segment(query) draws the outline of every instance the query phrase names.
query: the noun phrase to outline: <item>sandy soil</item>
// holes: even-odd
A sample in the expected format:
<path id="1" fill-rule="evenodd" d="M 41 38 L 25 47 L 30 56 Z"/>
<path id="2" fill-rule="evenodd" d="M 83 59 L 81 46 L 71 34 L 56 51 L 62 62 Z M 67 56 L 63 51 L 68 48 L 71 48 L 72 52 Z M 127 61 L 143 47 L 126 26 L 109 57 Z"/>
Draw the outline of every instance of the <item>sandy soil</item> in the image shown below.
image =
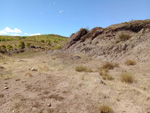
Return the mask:
<path id="1" fill-rule="evenodd" d="M 150 62 L 142 63 L 138 63 L 133 66 L 128 66 L 119 63 L 119 67 L 109 71 L 109 74 L 113 75 L 114 80 L 103 80 L 97 71 L 97 68 L 101 66 L 104 62 L 99 60 L 93 59 L 85 55 L 80 54 L 80 55 L 64 53 L 50 54 L 43 53 L 40 55 L 36 55 L 28 57 L 19 56 L 7 57 L 0 59 L 0 113 L 100 113 L 99 108 L 102 105 L 107 104 L 113 109 L 115 113 L 150 113 L 150 72 L 149 68 L 150 66 Z M 120 81 L 120 74 L 123 72 L 131 72 L 134 76 L 135 80 L 132 84 L 124 83 Z M 75 67 L 79 65 L 83 65 L 93 70 L 93 72 L 76 72 Z"/>

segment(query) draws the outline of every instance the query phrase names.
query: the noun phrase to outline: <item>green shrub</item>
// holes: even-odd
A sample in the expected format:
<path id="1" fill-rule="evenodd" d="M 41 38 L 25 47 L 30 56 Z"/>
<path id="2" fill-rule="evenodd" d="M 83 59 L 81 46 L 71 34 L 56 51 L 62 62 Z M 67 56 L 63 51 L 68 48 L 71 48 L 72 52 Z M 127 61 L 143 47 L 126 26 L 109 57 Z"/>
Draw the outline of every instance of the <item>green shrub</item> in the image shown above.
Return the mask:
<path id="1" fill-rule="evenodd" d="M 41 40 L 41 42 L 45 43 L 45 40 Z"/>
<path id="2" fill-rule="evenodd" d="M 135 65 L 137 63 L 133 60 L 126 60 L 125 63 L 125 65 L 129 66 L 130 65 Z"/>
<path id="3" fill-rule="evenodd" d="M 111 107 L 110 107 L 107 105 L 102 105 L 102 107 L 101 105 L 99 109 L 100 113 L 114 113 L 114 112 Z"/>
<path id="4" fill-rule="evenodd" d="M 31 43 L 27 43 L 26 46 L 29 47 L 31 46 Z"/>
<path id="5" fill-rule="evenodd" d="M 54 50 L 58 50 L 62 48 L 62 46 L 61 45 L 57 45 L 52 48 L 51 47 L 52 52 Z"/>
<path id="6" fill-rule="evenodd" d="M 0 48 L 2 49 L 6 49 L 6 45 L 1 45 Z"/>
<path id="7" fill-rule="evenodd" d="M 55 43 L 58 43 L 58 40 L 56 39 L 55 38 L 53 42 Z"/>
<path id="8" fill-rule="evenodd" d="M 7 51 L 10 51 L 13 47 L 11 45 L 7 45 L 6 49 L 7 47 Z"/>
<path id="9" fill-rule="evenodd" d="M 121 74 L 121 81 L 124 82 L 129 83 L 133 83 L 134 79 L 133 75 L 130 73 L 126 73 L 128 72 Z"/>
<path id="10" fill-rule="evenodd" d="M 0 52 L 2 53 L 6 53 L 7 51 L 6 45 L 1 45 L 0 48 Z"/>
<path id="11" fill-rule="evenodd" d="M 51 46 L 52 45 L 51 40 L 48 40 L 46 41 L 49 46 Z"/>
<path id="12" fill-rule="evenodd" d="M 25 43 L 24 42 L 20 42 L 18 45 L 19 48 L 24 49 L 25 47 Z"/>

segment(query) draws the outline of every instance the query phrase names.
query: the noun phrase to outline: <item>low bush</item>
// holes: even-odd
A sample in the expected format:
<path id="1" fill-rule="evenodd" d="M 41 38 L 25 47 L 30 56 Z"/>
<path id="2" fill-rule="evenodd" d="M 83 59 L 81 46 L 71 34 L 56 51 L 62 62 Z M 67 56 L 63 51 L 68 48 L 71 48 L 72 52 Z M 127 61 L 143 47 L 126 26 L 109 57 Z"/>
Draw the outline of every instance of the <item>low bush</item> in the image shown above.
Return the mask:
<path id="1" fill-rule="evenodd" d="M 121 81 L 124 82 L 129 83 L 133 83 L 134 79 L 133 75 L 130 73 L 125 72 L 127 73 L 122 73 L 121 76 Z"/>
<path id="2" fill-rule="evenodd" d="M 126 60 L 125 63 L 125 65 L 129 66 L 130 65 L 135 65 L 137 63 L 133 60 Z"/>
<path id="3" fill-rule="evenodd" d="M 77 66 L 75 69 L 76 71 L 81 72 L 92 72 L 92 70 L 87 68 L 88 67 L 82 66 Z"/>
<path id="4" fill-rule="evenodd" d="M 6 46 L 7 50 L 8 51 L 12 50 L 13 47 L 10 45 L 8 45 Z"/>
<path id="5" fill-rule="evenodd" d="M 25 47 L 25 43 L 24 42 L 20 42 L 18 45 L 19 48 L 24 49 Z"/>
<path id="6" fill-rule="evenodd" d="M 107 105 L 102 105 L 102 107 L 101 105 L 99 109 L 100 113 L 114 113 L 113 109 Z"/>
<path id="7" fill-rule="evenodd" d="M 26 47 L 30 47 L 31 45 L 31 43 L 27 43 L 26 46 Z"/>
<path id="8" fill-rule="evenodd" d="M 41 42 L 45 43 L 45 40 L 41 40 Z"/>
<path id="9" fill-rule="evenodd" d="M 108 74 L 108 69 L 106 69 L 102 68 L 98 70 L 99 73 L 105 81 L 107 78 L 109 80 L 113 80 L 113 77 L 112 76 Z"/>
<path id="10" fill-rule="evenodd" d="M 115 63 L 105 62 L 107 63 L 103 64 L 104 65 L 100 68 L 108 70 L 114 69 L 114 68 L 119 66 L 119 64 Z"/>
<path id="11" fill-rule="evenodd" d="M 130 39 L 131 37 L 131 35 L 126 33 L 120 33 L 117 38 L 116 43 L 118 43 L 122 41 L 126 41 Z"/>

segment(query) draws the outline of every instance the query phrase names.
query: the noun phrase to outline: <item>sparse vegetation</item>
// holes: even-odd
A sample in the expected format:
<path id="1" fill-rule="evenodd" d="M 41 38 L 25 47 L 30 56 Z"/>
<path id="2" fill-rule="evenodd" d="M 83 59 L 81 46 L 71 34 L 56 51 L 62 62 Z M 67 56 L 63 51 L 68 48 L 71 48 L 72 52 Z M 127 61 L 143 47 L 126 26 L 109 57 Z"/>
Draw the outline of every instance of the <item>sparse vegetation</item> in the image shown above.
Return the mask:
<path id="1" fill-rule="evenodd" d="M 45 43 L 45 40 L 41 40 L 41 42 Z"/>
<path id="2" fill-rule="evenodd" d="M 27 43 L 26 46 L 29 47 L 31 46 L 31 43 Z"/>
<path id="3" fill-rule="evenodd" d="M 127 73 L 122 73 L 121 76 L 121 81 L 124 82 L 129 83 L 133 83 L 134 79 L 133 75 L 130 73 L 125 72 Z"/>
<path id="4" fill-rule="evenodd" d="M 11 52 L 11 54 L 17 52 L 15 51 L 19 50 L 18 53 L 20 53 L 20 50 L 17 48 L 21 48 L 22 49 L 26 47 L 28 48 L 31 47 L 31 46 L 36 49 L 36 47 L 43 48 L 40 50 L 54 50 L 61 49 L 64 44 L 67 40 L 67 37 L 59 36 L 60 35 L 56 35 L 50 34 L 52 35 L 45 35 L 29 36 L 25 36 L 27 37 L 21 36 L 0 36 L 0 53 L 6 54 L 7 53 L 11 50 L 13 49 L 14 51 Z M 27 50 L 23 50 L 26 51 L 30 51 L 29 49 L 25 49 Z M 32 45 L 33 45 L 35 46 L 33 47 Z M 31 50 L 35 51 L 33 49 Z M 38 52 L 37 50 L 36 52 Z M 7 46 L 8 45 L 10 46 Z"/>
<path id="5" fill-rule="evenodd" d="M 126 41 L 130 39 L 131 37 L 131 35 L 126 33 L 121 33 L 118 35 L 118 39 L 117 37 L 116 43 L 118 43 L 122 41 Z"/>
<path id="6" fill-rule="evenodd" d="M 120 64 L 107 62 L 100 68 L 108 70 L 115 69 L 113 68 L 120 66 L 118 65 Z"/>
<path id="7" fill-rule="evenodd" d="M 119 64 L 117 63 L 113 63 L 107 62 L 101 66 L 98 70 L 99 73 L 105 81 L 106 79 L 110 80 L 113 80 L 114 79 L 110 74 L 109 76 L 108 71 L 114 69 L 114 68 L 119 66 Z"/>
<path id="8" fill-rule="evenodd" d="M 125 65 L 129 66 L 130 65 L 136 65 L 136 62 L 133 60 L 126 60 L 125 63 Z"/>
<path id="9" fill-rule="evenodd" d="M 7 51 L 10 51 L 13 47 L 11 45 L 7 45 L 6 49 L 7 47 Z"/>
<path id="10" fill-rule="evenodd" d="M 88 67 L 82 66 L 77 66 L 75 69 L 76 71 L 81 72 L 92 72 L 92 70 L 87 68 Z"/>
<path id="11" fill-rule="evenodd" d="M 25 76 L 31 77 L 34 76 L 30 73 L 26 73 Z"/>
<path id="12" fill-rule="evenodd" d="M 24 42 L 20 42 L 18 45 L 19 48 L 24 49 L 25 47 L 25 43 Z"/>
<path id="13" fill-rule="evenodd" d="M 57 45 L 51 48 L 52 51 L 61 49 L 63 47 L 61 45 Z"/>
<path id="14" fill-rule="evenodd" d="M 100 113 L 114 113 L 114 112 L 110 106 L 106 105 L 102 105 L 102 107 L 101 105 L 99 109 Z"/>
<path id="15" fill-rule="evenodd" d="M 108 74 L 108 69 L 102 68 L 101 67 L 98 71 L 100 75 L 101 75 L 104 80 L 108 79 L 109 80 L 113 80 L 113 77 L 112 76 Z"/>

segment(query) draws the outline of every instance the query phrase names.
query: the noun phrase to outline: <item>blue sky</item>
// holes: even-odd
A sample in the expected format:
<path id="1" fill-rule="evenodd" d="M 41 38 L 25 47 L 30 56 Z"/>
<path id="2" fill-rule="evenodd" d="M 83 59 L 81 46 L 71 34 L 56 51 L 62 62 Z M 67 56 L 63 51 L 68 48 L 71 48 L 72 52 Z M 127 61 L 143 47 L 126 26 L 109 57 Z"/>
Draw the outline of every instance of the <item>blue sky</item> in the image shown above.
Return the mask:
<path id="1" fill-rule="evenodd" d="M 57 34 L 65 36 L 69 36 L 74 32 L 75 32 L 81 28 L 86 28 L 87 26 L 90 30 L 91 29 L 95 27 L 106 27 L 112 24 L 114 24 L 132 20 L 137 20 L 150 19 L 150 0 L 0 0 L 0 35 L 28 35 L 51 34 Z"/>

